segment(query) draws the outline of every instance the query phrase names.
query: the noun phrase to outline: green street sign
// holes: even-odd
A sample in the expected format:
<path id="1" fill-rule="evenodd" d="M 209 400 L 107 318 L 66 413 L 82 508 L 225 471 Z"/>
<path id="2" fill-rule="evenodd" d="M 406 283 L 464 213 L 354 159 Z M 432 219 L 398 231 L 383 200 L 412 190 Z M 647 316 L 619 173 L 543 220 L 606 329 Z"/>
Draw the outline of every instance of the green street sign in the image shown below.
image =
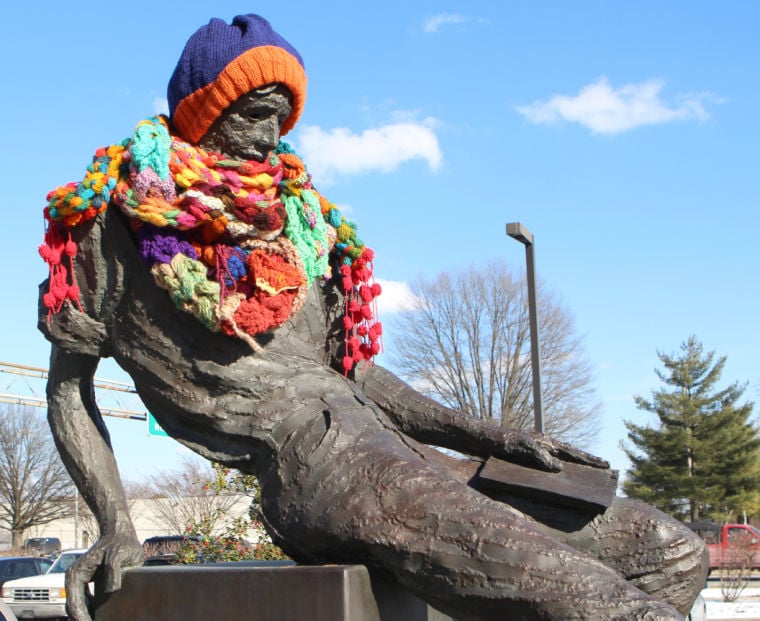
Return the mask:
<path id="1" fill-rule="evenodd" d="M 158 437 L 169 437 L 169 435 L 160 425 L 152 414 L 149 411 L 147 414 L 147 423 L 148 435 Z"/>

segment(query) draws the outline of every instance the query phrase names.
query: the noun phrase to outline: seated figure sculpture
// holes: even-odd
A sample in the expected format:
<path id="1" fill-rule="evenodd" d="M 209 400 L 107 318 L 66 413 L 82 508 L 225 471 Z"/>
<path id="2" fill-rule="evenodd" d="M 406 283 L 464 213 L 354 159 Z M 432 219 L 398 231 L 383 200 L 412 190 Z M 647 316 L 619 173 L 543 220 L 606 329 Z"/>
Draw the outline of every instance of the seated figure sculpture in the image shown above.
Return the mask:
<path id="1" fill-rule="evenodd" d="M 682 525 L 645 504 L 618 498 L 601 514 L 507 496 L 490 497 L 477 486 L 477 470 L 489 456 L 552 472 L 568 461 L 604 470 L 606 462 L 545 436 L 500 428 L 467 418 L 423 396 L 371 360 L 381 339 L 372 304 L 380 290 L 372 278 L 372 254 L 337 208 L 316 191 L 302 161 L 280 137 L 294 126 L 304 106 L 306 79 L 300 54 L 260 17 L 246 14 L 228 23 L 214 18 L 189 39 L 169 83 L 170 116 L 145 119 L 128 140 L 97 151 L 84 180 L 51 191 L 45 211 L 48 227 L 41 253 L 49 265 L 50 277 L 41 285 L 39 327 L 52 344 L 48 388 L 49 420 L 61 457 L 100 525 L 100 538 L 67 575 L 68 612 L 77 621 L 90 620 L 83 587 L 97 574 L 107 592 L 119 589 L 123 569 L 140 563 L 141 554 L 105 425 L 94 400 L 93 377 L 100 358 L 111 357 L 130 375 L 144 403 L 170 435 L 203 456 L 259 477 L 263 517 L 274 540 L 296 561 L 312 563 L 363 563 L 456 618 L 481 621 L 511 619 L 681 619 L 702 587 L 706 574 L 704 545 Z M 447 447 L 471 456 L 470 460 L 447 456 L 429 445 Z"/>

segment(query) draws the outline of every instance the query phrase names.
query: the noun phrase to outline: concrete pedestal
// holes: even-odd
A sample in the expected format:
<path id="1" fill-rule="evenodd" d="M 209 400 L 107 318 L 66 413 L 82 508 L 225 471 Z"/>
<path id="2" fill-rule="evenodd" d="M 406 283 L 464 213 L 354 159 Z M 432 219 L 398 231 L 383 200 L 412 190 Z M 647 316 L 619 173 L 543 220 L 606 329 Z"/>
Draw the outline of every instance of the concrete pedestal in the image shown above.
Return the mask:
<path id="1" fill-rule="evenodd" d="M 152 567 L 142 567 L 128 570 L 124 573 L 122 589 L 98 604 L 95 621 L 224 621 L 228 620 L 265 621 L 453 621 L 410 593 L 397 586 L 371 580 L 365 566 L 300 566 L 293 564 L 258 563 Z"/>

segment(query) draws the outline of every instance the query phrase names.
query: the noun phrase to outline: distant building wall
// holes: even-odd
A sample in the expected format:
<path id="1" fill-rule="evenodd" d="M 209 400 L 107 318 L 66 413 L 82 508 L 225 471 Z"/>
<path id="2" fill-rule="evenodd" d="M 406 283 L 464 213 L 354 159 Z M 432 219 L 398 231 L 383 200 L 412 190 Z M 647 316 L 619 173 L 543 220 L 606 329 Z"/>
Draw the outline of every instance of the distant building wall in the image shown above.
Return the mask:
<path id="1" fill-rule="evenodd" d="M 84 504 L 80 499 L 78 515 L 63 519 L 56 520 L 48 524 L 31 528 L 25 533 L 25 538 L 36 537 L 58 537 L 61 541 L 62 548 L 88 547 L 93 544 L 98 537 L 97 523 Z M 137 499 L 130 501 L 130 512 L 139 540 L 143 541 L 150 537 L 160 535 L 173 535 L 182 533 L 171 532 L 163 525 L 156 509 L 157 501 L 153 499 Z M 250 497 L 238 494 L 238 498 L 227 512 L 229 518 L 247 517 L 251 501 Z M 8 530 L 0 529 L 0 551 L 10 549 L 11 536 Z"/>

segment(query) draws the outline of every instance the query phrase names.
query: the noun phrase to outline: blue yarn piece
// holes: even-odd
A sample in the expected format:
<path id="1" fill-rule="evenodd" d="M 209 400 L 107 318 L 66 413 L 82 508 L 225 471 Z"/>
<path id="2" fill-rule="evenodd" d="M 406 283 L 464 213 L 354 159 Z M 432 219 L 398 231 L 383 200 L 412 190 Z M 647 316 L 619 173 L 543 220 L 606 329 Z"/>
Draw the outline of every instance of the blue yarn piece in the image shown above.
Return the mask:
<path id="1" fill-rule="evenodd" d="M 296 154 L 296 152 L 293 148 L 288 142 L 281 140 L 278 145 L 274 151 L 274 153 L 278 155 L 281 154 Z"/>
<path id="2" fill-rule="evenodd" d="M 227 266 L 230 276 L 225 277 L 225 283 L 228 287 L 232 287 L 236 281 L 240 279 L 246 275 L 246 267 L 244 261 L 245 255 L 241 258 L 242 251 L 235 249 L 232 255 L 227 260 Z"/>
<path id="3" fill-rule="evenodd" d="M 138 125 L 133 135 L 130 150 L 134 164 L 138 167 L 139 172 L 149 167 L 154 170 L 161 180 L 169 179 L 170 171 L 169 166 L 171 139 L 167 129 L 160 121 L 158 117 L 151 117 L 150 122 Z"/>
<path id="4" fill-rule="evenodd" d="M 339 210 L 335 209 L 330 209 L 328 216 L 328 220 L 330 225 L 337 229 L 341 224 L 342 220 L 342 216 Z"/>

